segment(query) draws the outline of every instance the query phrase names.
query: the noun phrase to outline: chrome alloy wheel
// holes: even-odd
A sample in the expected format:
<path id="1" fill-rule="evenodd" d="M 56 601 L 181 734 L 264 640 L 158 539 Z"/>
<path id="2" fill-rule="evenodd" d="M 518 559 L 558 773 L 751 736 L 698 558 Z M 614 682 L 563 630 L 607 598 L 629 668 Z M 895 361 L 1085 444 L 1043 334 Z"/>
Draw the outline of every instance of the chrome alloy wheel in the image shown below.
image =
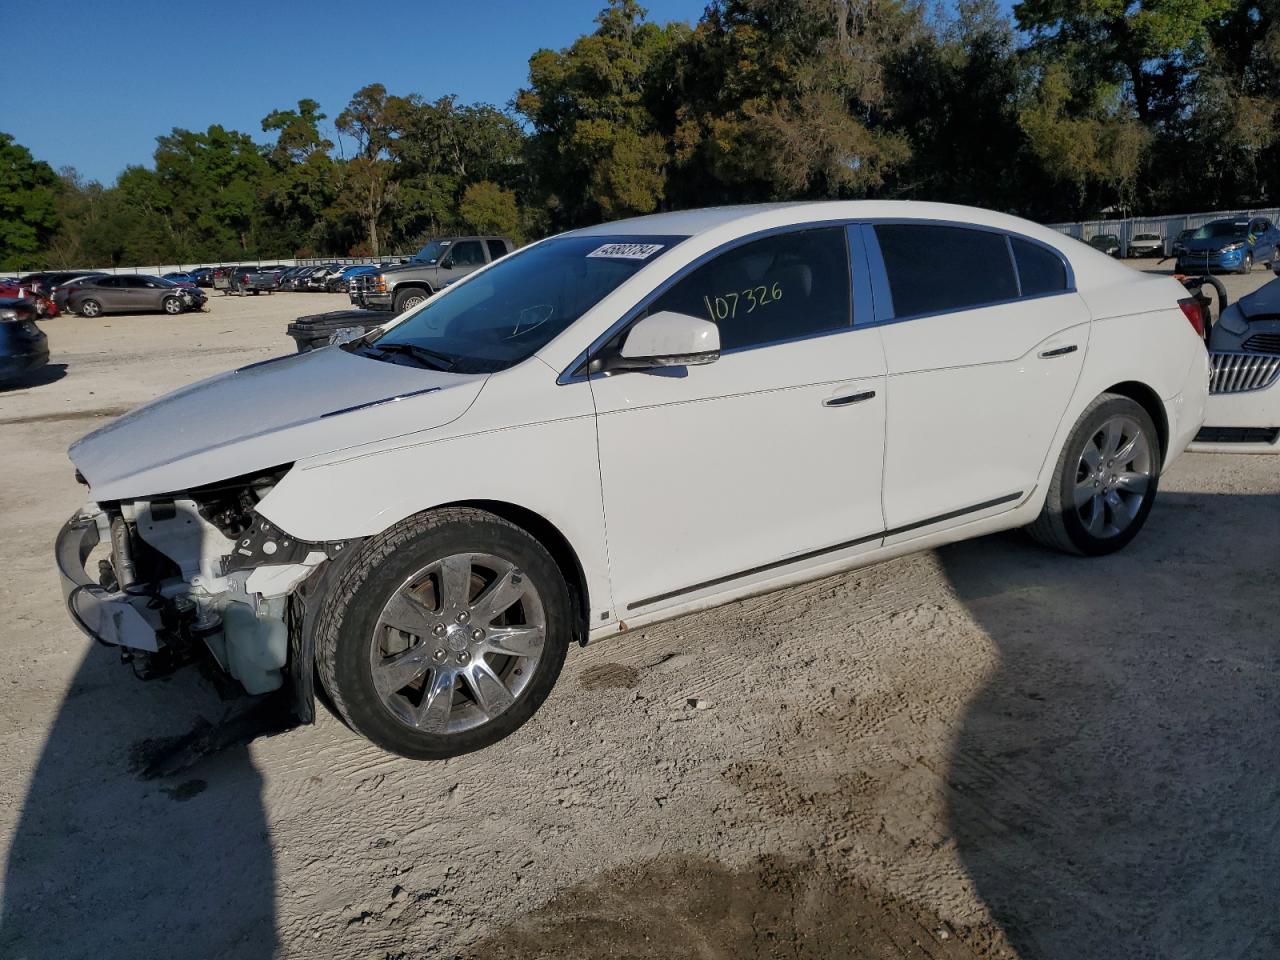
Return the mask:
<path id="1" fill-rule="evenodd" d="M 1088 439 L 1079 459 L 1076 472 L 1075 503 L 1079 519 L 1089 533 L 1098 538 L 1114 537 L 1124 532 L 1135 520 L 1151 488 L 1153 465 L 1151 444 L 1137 421 L 1127 416 L 1119 415 L 1109 419 Z"/>
<path id="2" fill-rule="evenodd" d="M 428 565 L 403 582 L 383 608 L 371 637 L 369 662 L 373 684 L 383 705 L 401 722 L 424 733 L 451 734 L 479 727 L 509 709 L 527 689 L 546 640 L 546 618 L 541 599 L 531 580 L 511 562 L 489 554 L 469 553 L 447 556 Z"/>

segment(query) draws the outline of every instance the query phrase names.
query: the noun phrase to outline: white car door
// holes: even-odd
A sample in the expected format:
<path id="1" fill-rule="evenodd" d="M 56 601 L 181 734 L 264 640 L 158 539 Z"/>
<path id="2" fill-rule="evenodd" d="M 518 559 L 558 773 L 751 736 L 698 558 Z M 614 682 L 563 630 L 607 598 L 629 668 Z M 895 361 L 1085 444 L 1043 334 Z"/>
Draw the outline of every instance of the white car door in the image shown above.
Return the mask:
<path id="1" fill-rule="evenodd" d="M 593 377 L 610 569 L 618 617 L 654 611 L 878 546 L 883 528 L 881 501 L 884 423 L 884 358 L 878 329 L 852 327 L 847 228 L 838 226 L 783 233 L 748 242 L 711 258 L 654 298 L 645 311 L 672 310 L 714 319 L 720 329 L 722 356 L 710 365 Z"/>
<path id="2" fill-rule="evenodd" d="M 880 224 L 865 231 L 877 296 L 877 315 L 886 322 L 882 327 L 888 374 L 888 404 L 884 502 L 889 543 L 1012 509 L 1032 491 L 1080 374 L 1090 331 L 1090 312 L 1075 291 L 1069 267 L 1055 251 L 1033 241 L 983 229 L 919 222 Z"/>

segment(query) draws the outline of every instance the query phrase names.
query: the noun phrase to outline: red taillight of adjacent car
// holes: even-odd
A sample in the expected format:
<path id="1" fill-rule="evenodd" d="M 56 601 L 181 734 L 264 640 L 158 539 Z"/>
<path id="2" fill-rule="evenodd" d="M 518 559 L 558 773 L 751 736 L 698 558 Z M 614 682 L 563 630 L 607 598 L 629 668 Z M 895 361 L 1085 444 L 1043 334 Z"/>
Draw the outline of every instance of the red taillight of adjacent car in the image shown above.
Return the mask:
<path id="1" fill-rule="evenodd" d="M 1198 336 L 1203 338 L 1205 334 L 1204 316 L 1200 305 L 1195 298 L 1186 298 L 1178 301 L 1179 306 Z"/>

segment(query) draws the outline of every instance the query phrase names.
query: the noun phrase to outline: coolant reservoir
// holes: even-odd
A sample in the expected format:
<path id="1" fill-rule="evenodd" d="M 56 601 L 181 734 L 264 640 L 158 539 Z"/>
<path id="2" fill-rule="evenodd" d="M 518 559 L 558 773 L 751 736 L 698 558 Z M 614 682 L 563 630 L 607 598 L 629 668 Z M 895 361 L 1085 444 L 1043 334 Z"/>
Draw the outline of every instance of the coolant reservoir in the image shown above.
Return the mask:
<path id="1" fill-rule="evenodd" d="M 249 605 L 233 602 L 227 603 L 223 610 L 223 632 L 225 641 L 226 665 L 228 672 L 240 682 L 251 695 L 265 693 L 279 688 L 283 682 L 281 668 L 287 663 L 288 639 L 285 617 L 287 599 L 282 597 L 261 602 L 258 614 Z"/>

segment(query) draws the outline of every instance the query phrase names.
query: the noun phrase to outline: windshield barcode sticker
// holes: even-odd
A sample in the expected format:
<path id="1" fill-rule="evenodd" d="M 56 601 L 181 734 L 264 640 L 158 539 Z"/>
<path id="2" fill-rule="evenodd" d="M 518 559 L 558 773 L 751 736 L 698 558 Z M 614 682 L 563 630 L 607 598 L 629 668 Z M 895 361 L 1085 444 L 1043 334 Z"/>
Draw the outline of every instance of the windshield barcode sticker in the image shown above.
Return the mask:
<path id="1" fill-rule="evenodd" d="M 621 243 L 610 243 L 599 247 L 587 254 L 587 257 L 609 258 L 633 260 L 645 260 L 662 249 L 664 244 Z"/>

